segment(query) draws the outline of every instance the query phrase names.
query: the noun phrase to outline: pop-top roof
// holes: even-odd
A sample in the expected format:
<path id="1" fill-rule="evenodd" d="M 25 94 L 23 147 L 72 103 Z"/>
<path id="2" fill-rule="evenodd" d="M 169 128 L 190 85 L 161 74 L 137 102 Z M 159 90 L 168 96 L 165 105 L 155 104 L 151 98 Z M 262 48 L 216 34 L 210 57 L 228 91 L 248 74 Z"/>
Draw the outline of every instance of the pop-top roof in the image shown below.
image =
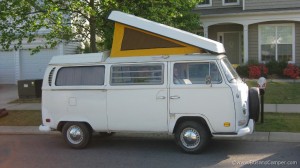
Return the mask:
<path id="1" fill-rule="evenodd" d="M 114 43 L 119 43 L 115 45 L 113 43 L 112 54 L 114 56 L 114 48 L 118 45 L 122 45 L 120 48 L 125 48 L 126 50 L 126 45 L 116 39 L 118 36 L 116 35 L 123 33 L 123 37 L 119 37 L 123 40 L 126 40 L 124 30 L 120 31 L 116 31 L 117 23 L 121 25 L 128 26 L 137 30 L 148 33 L 151 35 L 165 38 L 165 41 L 169 40 L 169 39 L 177 41 L 192 47 L 198 48 L 201 50 L 205 50 L 211 52 L 220 54 L 225 53 L 225 50 L 223 44 L 209 39 L 204 37 L 199 36 L 185 31 L 152 21 L 132 15 L 128 14 L 118 11 L 112 11 L 108 18 L 109 19 L 116 22 L 115 32 L 114 39 Z M 141 36 L 137 33 L 128 31 L 127 34 L 132 35 L 130 34 Z M 165 46 L 170 46 L 174 48 L 174 44 L 167 44 L 167 42 L 163 42 Z M 130 47 L 127 47 L 127 50 L 133 50 Z M 175 47 L 180 48 L 176 44 Z M 193 49 L 189 51 L 196 51 Z M 137 44 L 140 45 L 140 43 Z"/>

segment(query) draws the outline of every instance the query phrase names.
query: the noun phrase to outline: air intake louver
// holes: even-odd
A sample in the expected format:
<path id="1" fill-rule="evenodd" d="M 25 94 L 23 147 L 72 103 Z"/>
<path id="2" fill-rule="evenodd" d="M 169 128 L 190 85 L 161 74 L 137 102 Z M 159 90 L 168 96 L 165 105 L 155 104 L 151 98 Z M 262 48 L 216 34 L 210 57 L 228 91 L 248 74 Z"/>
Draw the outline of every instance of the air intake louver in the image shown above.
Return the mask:
<path id="1" fill-rule="evenodd" d="M 52 80 L 53 74 L 55 70 L 55 66 L 50 72 L 49 74 L 48 81 L 49 86 L 53 85 L 52 84 Z"/>

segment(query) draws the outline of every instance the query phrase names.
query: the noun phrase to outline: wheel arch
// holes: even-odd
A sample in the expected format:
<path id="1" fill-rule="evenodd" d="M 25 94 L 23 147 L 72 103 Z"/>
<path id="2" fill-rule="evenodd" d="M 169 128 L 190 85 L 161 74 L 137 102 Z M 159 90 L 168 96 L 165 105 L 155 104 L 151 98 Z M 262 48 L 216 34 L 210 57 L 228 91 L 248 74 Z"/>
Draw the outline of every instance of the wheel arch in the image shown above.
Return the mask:
<path id="1" fill-rule="evenodd" d="M 62 130 L 65 124 L 69 122 L 73 122 L 84 123 L 86 126 L 87 124 L 87 126 L 93 133 L 93 129 L 91 125 L 86 121 L 60 121 L 57 126 L 57 130 L 61 132 L 62 132 Z"/>
<path id="2" fill-rule="evenodd" d="M 174 134 L 178 128 L 181 123 L 189 121 L 193 121 L 199 123 L 200 123 L 204 126 L 205 126 L 210 135 L 212 135 L 211 127 L 209 125 L 205 118 L 204 118 L 200 116 L 181 116 L 183 117 L 179 117 L 176 122 L 174 128 L 172 132 Z"/>

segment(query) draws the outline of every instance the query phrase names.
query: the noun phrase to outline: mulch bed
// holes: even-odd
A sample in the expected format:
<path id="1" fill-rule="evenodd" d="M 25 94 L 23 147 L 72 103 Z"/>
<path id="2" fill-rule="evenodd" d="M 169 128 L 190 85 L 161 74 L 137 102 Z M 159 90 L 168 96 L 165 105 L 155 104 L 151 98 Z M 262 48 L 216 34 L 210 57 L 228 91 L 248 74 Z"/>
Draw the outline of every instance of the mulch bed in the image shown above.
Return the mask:
<path id="1" fill-rule="evenodd" d="M 5 108 L 4 109 L 0 109 L 0 118 L 4 117 L 4 116 L 8 115 L 8 113 Z"/>

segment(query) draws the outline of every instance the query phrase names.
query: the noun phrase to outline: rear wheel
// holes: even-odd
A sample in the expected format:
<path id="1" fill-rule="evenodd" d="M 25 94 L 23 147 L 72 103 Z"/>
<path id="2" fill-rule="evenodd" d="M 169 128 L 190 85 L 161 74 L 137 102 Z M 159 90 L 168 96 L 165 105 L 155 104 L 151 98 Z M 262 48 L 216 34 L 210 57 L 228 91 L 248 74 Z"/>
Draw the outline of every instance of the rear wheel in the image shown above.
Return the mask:
<path id="1" fill-rule="evenodd" d="M 175 133 L 175 138 L 176 142 L 181 149 L 183 151 L 187 153 L 198 153 L 202 152 L 205 147 L 206 147 L 208 143 L 210 138 L 207 128 L 200 123 L 199 123 L 193 121 L 189 121 L 181 123 Z"/>
<path id="2" fill-rule="evenodd" d="M 89 143 L 91 139 L 92 133 L 92 132 L 88 126 L 86 124 L 77 122 L 69 122 L 65 124 L 62 131 L 64 138 L 65 142 L 71 147 L 77 149 L 81 149 L 86 147 Z"/>

